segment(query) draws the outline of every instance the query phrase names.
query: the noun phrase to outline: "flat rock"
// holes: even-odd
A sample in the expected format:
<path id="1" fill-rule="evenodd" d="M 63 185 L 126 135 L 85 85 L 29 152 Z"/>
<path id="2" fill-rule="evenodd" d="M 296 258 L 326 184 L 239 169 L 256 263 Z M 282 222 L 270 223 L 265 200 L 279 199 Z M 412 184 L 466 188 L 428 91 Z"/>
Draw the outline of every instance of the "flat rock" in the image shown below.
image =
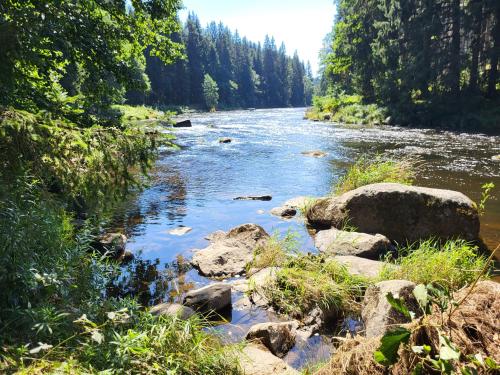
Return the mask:
<path id="1" fill-rule="evenodd" d="M 240 355 L 240 364 L 245 375 L 299 375 L 299 372 L 286 364 L 283 360 L 275 356 L 264 346 L 258 343 L 249 343 L 242 351 Z"/>
<path id="2" fill-rule="evenodd" d="M 181 236 L 182 236 L 190 232 L 193 229 L 190 227 L 184 226 L 180 226 L 169 231 L 168 233 L 172 235 Z"/>
<path id="3" fill-rule="evenodd" d="M 294 208 L 298 210 L 302 209 L 303 208 L 308 205 L 309 202 L 315 199 L 315 198 L 304 196 L 299 196 L 290 199 L 285 202 L 283 206 L 286 207 Z"/>
<path id="4" fill-rule="evenodd" d="M 405 316 L 392 308 L 386 297 L 388 293 L 392 293 L 395 298 L 401 298 L 405 301 L 405 305 L 412 311 L 417 314 L 420 310 L 418 307 L 418 303 L 413 295 L 413 291 L 416 285 L 412 282 L 404 280 L 388 280 L 369 286 L 365 293 L 361 314 L 365 325 L 365 333 L 368 338 L 380 336 L 384 334 L 391 328 L 398 324 L 408 323 L 409 321 Z"/>
<path id="5" fill-rule="evenodd" d="M 297 210 L 294 208 L 284 206 L 282 207 L 276 207 L 270 210 L 270 212 L 272 215 L 284 218 L 289 218 L 293 217 L 297 214 Z"/>
<path id="6" fill-rule="evenodd" d="M 244 224 L 232 229 L 227 233 L 222 232 L 217 232 L 210 237 L 211 244 L 206 248 L 198 251 L 195 253 L 191 262 L 200 272 L 202 275 L 211 277 L 228 276 L 232 276 L 244 273 L 246 267 L 253 259 L 254 250 L 259 246 L 265 244 L 270 237 L 262 227 L 254 224 Z"/>
<path id="7" fill-rule="evenodd" d="M 270 201 L 272 200 L 272 196 L 268 195 L 261 195 L 257 196 L 242 196 L 234 198 L 233 200 L 253 200 L 266 201 Z"/>
<path id="8" fill-rule="evenodd" d="M 335 256 L 333 259 L 341 264 L 346 266 L 351 274 L 373 278 L 377 277 L 382 269 L 386 263 L 381 261 L 379 261 L 363 258 L 356 256 Z"/>
<path id="9" fill-rule="evenodd" d="M 315 245 L 320 251 L 329 255 L 352 255 L 372 259 L 379 259 L 381 255 L 385 253 L 391 248 L 391 244 L 388 238 L 380 234 L 372 235 L 364 233 L 352 232 L 344 231 L 333 228 L 320 231 L 316 234 L 314 241 Z"/>
<path id="10" fill-rule="evenodd" d="M 276 278 L 276 273 L 281 269 L 278 267 L 267 267 L 260 270 L 251 270 L 249 273 L 250 275 L 248 279 L 237 280 L 232 282 L 231 285 L 234 290 L 242 292 L 247 292 L 249 289 L 250 284 L 253 291 L 257 291 L 262 288 L 269 283 L 273 283 Z"/>
<path id="11" fill-rule="evenodd" d="M 308 223 L 314 228 L 323 229 L 332 227 L 339 228 L 346 222 L 355 227 L 362 233 L 379 233 L 400 244 L 431 238 L 446 240 L 453 238 L 462 238 L 466 240 L 475 241 L 479 236 L 479 219 L 476 206 L 473 201 L 460 192 L 446 190 L 403 185 L 394 183 L 382 183 L 364 186 L 336 197 L 317 199 L 307 212 Z"/>
<path id="12" fill-rule="evenodd" d="M 490 158 L 494 161 L 500 162 L 500 155 L 495 155 Z"/>
<path id="13" fill-rule="evenodd" d="M 298 326 L 297 322 L 291 321 L 293 322 L 284 322 L 280 323 L 272 322 L 261 323 L 253 325 L 249 330 L 245 338 L 249 341 L 259 341 L 272 352 L 271 353 L 281 358 L 283 358 L 290 349 L 294 346 L 296 334 L 295 332 Z"/>
<path id="14" fill-rule="evenodd" d="M 150 312 L 152 315 L 156 315 L 175 316 L 181 319 L 185 320 L 189 318 L 195 314 L 195 311 L 189 307 L 180 304 L 172 303 L 162 303 L 151 308 Z"/>
<path id="15" fill-rule="evenodd" d="M 317 150 L 313 150 L 311 151 L 305 151 L 301 153 L 302 155 L 312 157 L 318 158 L 322 158 L 328 155 L 326 153 L 322 151 Z"/>
<path id="16" fill-rule="evenodd" d="M 211 312 L 215 311 L 218 312 L 225 309 L 231 305 L 231 286 L 224 283 L 215 283 L 198 289 L 187 292 L 184 298 L 183 304 L 197 311 L 204 312 Z"/>

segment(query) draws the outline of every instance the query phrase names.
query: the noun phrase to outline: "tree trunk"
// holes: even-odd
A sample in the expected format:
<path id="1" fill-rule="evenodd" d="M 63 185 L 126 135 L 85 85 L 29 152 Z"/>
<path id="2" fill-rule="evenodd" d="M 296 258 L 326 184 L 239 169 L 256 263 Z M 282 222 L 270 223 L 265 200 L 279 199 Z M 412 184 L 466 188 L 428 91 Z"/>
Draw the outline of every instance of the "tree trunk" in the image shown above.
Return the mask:
<path id="1" fill-rule="evenodd" d="M 496 85 L 498 82 L 498 65 L 500 45 L 500 5 L 495 3 L 495 25 L 493 29 L 493 47 L 490 53 L 490 69 L 488 79 L 488 96 L 493 97 L 497 94 Z"/>
<path id="2" fill-rule="evenodd" d="M 473 0 L 470 4 L 473 24 L 472 29 L 471 54 L 471 66 L 470 70 L 469 91 L 472 92 L 476 92 L 478 88 L 479 66 L 479 55 L 481 48 L 481 35 L 483 19 L 483 0 Z"/>
<path id="3" fill-rule="evenodd" d="M 452 96 L 456 98 L 459 96 L 460 88 L 460 39 L 461 19 L 460 0 L 452 0 L 451 6 L 452 28 L 452 36 L 450 54 L 450 76 L 449 83 Z"/>

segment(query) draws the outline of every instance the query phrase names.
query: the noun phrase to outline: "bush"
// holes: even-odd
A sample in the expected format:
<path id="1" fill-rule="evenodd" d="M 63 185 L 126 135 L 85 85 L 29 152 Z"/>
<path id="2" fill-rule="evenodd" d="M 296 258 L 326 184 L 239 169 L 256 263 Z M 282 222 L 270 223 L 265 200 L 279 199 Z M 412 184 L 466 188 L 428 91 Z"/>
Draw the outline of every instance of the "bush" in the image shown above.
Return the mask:
<path id="1" fill-rule="evenodd" d="M 404 158 L 397 160 L 385 159 L 380 155 L 373 158 L 361 157 L 350 167 L 345 175 L 341 177 L 332 190 L 333 194 L 338 195 L 355 189 L 359 187 L 375 183 L 390 182 L 405 184 L 411 185 L 414 181 L 418 160 L 408 158 Z"/>
<path id="2" fill-rule="evenodd" d="M 114 266 L 95 254 L 90 245 L 92 238 L 88 229 L 74 230 L 71 218 L 53 198 L 28 177 L 22 177 L 12 186 L 0 184 L 0 296 L 0 373 L 52 373 L 85 374 L 103 371 L 110 373 L 164 373 L 171 370 L 178 374 L 205 374 L 238 373 L 238 363 L 232 355 L 233 347 L 224 347 L 216 336 L 203 331 L 209 324 L 195 317 L 188 321 L 165 317 L 155 318 L 145 311 L 132 299 L 113 300 L 104 294 L 115 270 Z"/>
<path id="3" fill-rule="evenodd" d="M 412 281 L 418 284 L 427 284 L 437 282 L 445 285 L 454 290 L 458 289 L 471 283 L 481 272 L 485 266 L 486 262 L 486 258 L 478 254 L 478 248 L 463 240 L 450 240 L 441 245 L 438 241 L 430 240 L 426 240 L 412 246 L 398 249 L 398 256 L 394 259 L 390 256 L 386 259 L 390 264 L 382 269 L 379 277 L 383 280 L 392 279 L 403 279 Z M 398 265 L 394 268 L 392 264 Z"/>
<path id="4" fill-rule="evenodd" d="M 373 125 L 383 123 L 386 116 L 386 110 L 374 104 L 366 105 L 362 103 L 362 97 L 358 95 L 346 95 L 344 92 L 339 94 L 323 96 L 315 96 L 313 99 L 313 107 L 306 113 L 306 117 L 313 120 L 329 120 L 342 123 L 351 124 Z"/>
<path id="5" fill-rule="evenodd" d="M 41 183 L 44 189 L 54 193 L 80 210 L 102 208 L 134 188 L 143 185 L 136 171 L 146 172 L 151 166 L 156 156 L 157 148 L 163 144 L 170 144 L 171 136 L 163 135 L 156 129 L 130 126 L 123 129 L 94 126 L 90 128 L 81 128 L 69 120 L 53 119 L 46 113 L 33 114 L 23 111 L 8 109 L 0 113 L 0 158 L 3 162 L 2 169 L 4 181 L 14 185 L 16 176 L 26 170 Z"/>
<path id="6" fill-rule="evenodd" d="M 229 345 L 223 346 L 218 337 L 204 331 L 208 323 L 195 316 L 186 321 L 175 317 L 155 316 L 129 307 L 107 313 L 105 318 L 98 321 L 92 321 L 85 314 L 73 321 L 73 335 L 56 344 L 39 343 L 36 347 L 30 350 L 22 348 L 4 353 L 4 360 L 0 364 L 0 370 L 7 372 L 14 370 L 21 374 L 48 373 L 86 374 L 95 373 L 130 374 L 163 374 L 167 373 L 178 374 L 240 374 L 239 363 L 235 355 L 239 347 Z"/>

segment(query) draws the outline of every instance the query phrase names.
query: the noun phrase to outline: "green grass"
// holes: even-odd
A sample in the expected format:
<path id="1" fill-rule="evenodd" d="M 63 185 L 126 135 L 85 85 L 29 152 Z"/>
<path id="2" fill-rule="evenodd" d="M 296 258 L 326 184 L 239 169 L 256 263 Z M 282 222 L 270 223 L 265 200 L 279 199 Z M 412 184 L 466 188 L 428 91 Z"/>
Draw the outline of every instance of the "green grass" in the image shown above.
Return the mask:
<path id="1" fill-rule="evenodd" d="M 165 113 L 165 112 L 157 110 L 153 108 L 144 106 L 115 105 L 111 109 L 117 110 L 121 113 L 123 122 L 126 122 L 148 120 L 167 120 L 172 116 L 170 112 Z"/>
<path id="2" fill-rule="evenodd" d="M 375 125 L 382 124 L 387 115 L 385 109 L 380 107 L 375 104 L 362 104 L 362 97 L 358 95 L 352 95 L 341 94 L 337 95 L 317 96 L 313 98 L 313 105 L 306 113 L 306 118 L 311 120 L 322 121 L 327 120 L 346 124 Z"/>
<path id="3" fill-rule="evenodd" d="M 280 239 L 278 233 L 274 233 L 268 241 L 264 244 L 255 249 L 252 262 L 247 265 L 247 271 L 254 269 L 260 270 L 269 267 L 281 267 L 288 259 L 290 254 L 298 252 L 297 244 L 298 245 L 296 233 L 290 231 L 286 233 L 284 238 Z"/>
<path id="4" fill-rule="evenodd" d="M 173 317 L 154 317 L 148 313 L 131 310 L 121 309 L 100 322 L 93 322 L 82 316 L 74 322 L 76 327 L 74 335 L 37 353 L 31 353 L 26 349 L 20 348 L 2 353 L 5 357 L 0 363 L 0 371 L 8 373 L 14 370 L 21 374 L 42 374 L 54 373 L 77 374 L 95 374 L 99 373 L 116 374 L 237 374 L 241 373 L 236 355 L 240 347 L 232 345 L 223 345 L 218 337 L 205 331 L 208 323 L 195 316 L 186 321 Z"/>
<path id="5" fill-rule="evenodd" d="M 411 185 L 414 180 L 417 163 L 414 159 L 404 158 L 398 160 L 386 159 L 379 155 L 373 158 L 369 158 L 365 156 L 360 158 L 350 167 L 345 175 L 340 178 L 332 190 L 332 194 L 339 195 L 363 186 L 376 183 L 391 182 Z"/>
<path id="6" fill-rule="evenodd" d="M 454 240 L 448 241 L 441 246 L 438 241 L 431 240 L 426 240 L 412 246 L 398 249 L 398 256 L 393 260 L 390 256 L 386 259 L 391 265 L 385 266 L 382 270 L 379 276 L 381 280 L 398 279 L 403 279 L 412 281 L 418 284 L 425 284 L 437 282 L 456 290 L 471 283 L 478 275 L 485 266 L 486 262 L 485 257 L 478 254 L 478 248 L 462 240 Z M 394 268 L 392 264 L 399 266 Z"/>
<path id="7" fill-rule="evenodd" d="M 326 259 L 320 256 L 312 255 L 303 255 L 294 257 L 290 257 L 287 263 L 277 273 L 275 281 L 262 288 L 262 292 L 272 305 L 279 311 L 292 317 L 301 319 L 317 306 L 322 310 L 338 314 L 359 310 L 359 302 L 367 285 L 367 280 L 361 277 L 350 274 L 345 266 L 341 265 L 335 261 Z"/>

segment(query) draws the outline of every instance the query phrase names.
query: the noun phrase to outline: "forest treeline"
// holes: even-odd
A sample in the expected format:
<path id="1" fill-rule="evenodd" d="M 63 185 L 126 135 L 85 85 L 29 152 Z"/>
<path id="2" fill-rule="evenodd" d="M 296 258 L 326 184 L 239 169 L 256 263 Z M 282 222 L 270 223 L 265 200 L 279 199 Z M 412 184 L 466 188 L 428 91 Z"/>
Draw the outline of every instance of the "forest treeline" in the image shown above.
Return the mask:
<path id="1" fill-rule="evenodd" d="M 323 54 L 323 70 L 320 93 L 335 96 L 340 92 L 362 96 L 364 103 L 374 103 L 387 108 L 393 122 L 405 125 L 449 126 L 466 130 L 484 129 L 498 131 L 500 127 L 499 76 L 500 38 L 500 1 L 496 0 L 336 0 L 337 13 L 334 28 Z"/>
<path id="2" fill-rule="evenodd" d="M 185 57 L 168 66 L 157 57 L 146 54 L 146 72 L 150 82 L 150 90 L 146 92 L 133 92 L 128 95 L 129 102 L 135 104 L 144 104 L 157 106 L 168 105 L 187 105 L 201 107 L 206 106 L 202 86 L 207 74 L 217 83 L 220 106 L 225 108 L 272 107 L 305 106 L 311 103 L 313 88 L 313 79 L 310 64 L 305 65 L 296 53 L 289 57 L 283 42 L 278 49 L 273 37 L 266 36 L 264 44 L 251 42 L 245 37 L 241 38 L 237 31 L 233 32 L 221 23 L 212 22 L 203 29 L 198 18 L 194 13 L 190 13 L 181 31 L 172 34 L 172 40 L 185 46 Z"/>

